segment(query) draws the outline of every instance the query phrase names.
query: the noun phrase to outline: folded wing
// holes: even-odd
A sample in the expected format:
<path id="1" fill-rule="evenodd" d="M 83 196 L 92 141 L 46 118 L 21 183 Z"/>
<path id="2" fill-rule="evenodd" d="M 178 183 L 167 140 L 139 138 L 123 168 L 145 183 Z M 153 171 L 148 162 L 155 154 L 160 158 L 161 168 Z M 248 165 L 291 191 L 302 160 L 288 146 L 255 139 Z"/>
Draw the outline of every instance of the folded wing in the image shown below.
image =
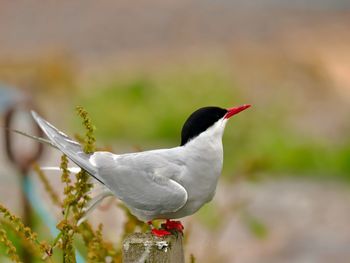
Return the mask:
<path id="1" fill-rule="evenodd" d="M 160 154 L 152 152 L 144 152 L 132 154 L 117 155 L 107 152 L 97 152 L 91 157 L 91 161 L 98 170 L 99 175 L 118 198 L 125 202 L 130 207 L 145 211 L 151 211 L 158 214 L 174 212 L 183 207 L 187 200 L 187 192 L 183 186 L 171 178 L 182 172 L 183 167 L 170 162 Z"/>

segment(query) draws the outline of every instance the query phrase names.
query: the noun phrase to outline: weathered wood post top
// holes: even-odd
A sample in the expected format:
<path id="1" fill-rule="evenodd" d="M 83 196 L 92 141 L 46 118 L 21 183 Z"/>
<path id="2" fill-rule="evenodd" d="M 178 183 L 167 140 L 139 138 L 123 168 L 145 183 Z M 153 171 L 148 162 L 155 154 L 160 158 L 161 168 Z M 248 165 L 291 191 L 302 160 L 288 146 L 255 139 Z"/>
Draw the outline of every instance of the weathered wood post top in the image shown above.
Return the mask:
<path id="1" fill-rule="evenodd" d="M 182 235 L 180 234 L 177 236 L 173 235 L 169 235 L 164 237 L 157 237 L 149 233 L 135 233 L 130 235 L 124 240 L 123 245 L 123 263 L 184 263 L 184 255 L 182 243 Z"/>

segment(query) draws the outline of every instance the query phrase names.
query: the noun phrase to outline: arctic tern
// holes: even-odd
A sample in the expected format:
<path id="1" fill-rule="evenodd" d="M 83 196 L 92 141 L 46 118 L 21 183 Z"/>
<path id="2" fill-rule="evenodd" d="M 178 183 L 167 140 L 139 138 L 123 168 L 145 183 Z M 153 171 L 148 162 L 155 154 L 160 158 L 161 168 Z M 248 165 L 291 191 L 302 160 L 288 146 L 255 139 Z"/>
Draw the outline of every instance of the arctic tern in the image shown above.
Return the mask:
<path id="1" fill-rule="evenodd" d="M 32 116 L 47 136 L 51 144 L 65 154 L 68 158 L 98 181 L 108 189 L 97 198 L 96 203 L 108 195 L 112 194 L 122 201 L 138 219 L 149 223 L 152 227 L 152 220 L 159 219 L 167 219 L 162 229 L 152 228 L 152 233 L 158 236 L 168 235 L 174 229 L 182 232 L 183 227 L 180 221 L 171 221 L 171 220 L 185 217 L 194 213 L 214 197 L 218 179 L 221 173 L 223 164 L 223 153 L 222 136 L 228 120 L 234 115 L 250 107 L 250 105 L 242 105 L 242 106 L 226 109 L 218 107 L 204 107 L 197 110 L 190 115 L 183 126 L 181 134 L 181 145 L 173 148 L 122 154 L 116 154 L 100 150 L 90 154 L 85 153 L 81 145 L 56 128 L 32 110 Z"/>

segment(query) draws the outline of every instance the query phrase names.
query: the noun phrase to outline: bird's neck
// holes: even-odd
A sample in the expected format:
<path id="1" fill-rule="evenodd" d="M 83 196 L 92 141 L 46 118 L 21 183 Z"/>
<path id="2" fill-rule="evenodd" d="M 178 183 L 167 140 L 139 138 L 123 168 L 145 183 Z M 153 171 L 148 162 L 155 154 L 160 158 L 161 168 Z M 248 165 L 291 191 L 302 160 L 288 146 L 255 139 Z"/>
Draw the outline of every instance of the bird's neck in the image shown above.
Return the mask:
<path id="1" fill-rule="evenodd" d="M 209 153 L 218 154 L 222 155 L 223 148 L 222 145 L 222 140 L 223 132 L 225 127 L 225 123 L 219 122 L 214 125 L 190 141 L 184 146 L 192 151 L 198 151 L 204 154 Z"/>
<path id="2" fill-rule="evenodd" d="M 208 202 L 213 198 L 215 191 L 218 179 L 222 171 L 223 159 L 222 132 L 219 126 L 217 129 L 209 129 L 187 143 L 183 148 L 186 159 L 187 168 L 189 176 L 182 178 L 184 187 L 191 189 L 188 199 L 193 202 L 191 208 L 195 211 L 201 207 L 204 202 Z M 203 200 L 199 204 L 196 200 Z"/>

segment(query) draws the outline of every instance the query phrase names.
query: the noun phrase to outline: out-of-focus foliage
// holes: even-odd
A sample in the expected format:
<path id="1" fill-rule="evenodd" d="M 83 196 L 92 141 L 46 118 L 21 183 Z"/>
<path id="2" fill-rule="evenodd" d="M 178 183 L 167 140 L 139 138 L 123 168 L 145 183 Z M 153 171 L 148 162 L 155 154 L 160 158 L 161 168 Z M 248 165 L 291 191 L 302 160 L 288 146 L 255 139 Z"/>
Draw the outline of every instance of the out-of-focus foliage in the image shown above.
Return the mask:
<path id="1" fill-rule="evenodd" d="M 84 171 L 79 172 L 74 178 L 70 173 L 68 167 L 68 158 L 63 154 L 60 166 L 62 171 L 61 180 L 65 185 L 64 192 L 64 200 L 61 201 L 43 172 L 39 170 L 39 174 L 45 188 L 55 205 L 62 206 L 62 211 L 63 217 L 57 225 L 59 233 L 53 241 L 40 241 L 41 237 L 30 228 L 24 225 L 21 219 L 13 214 L 5 207 L 0 204 L 0 214 L 5 220 L 0 222 L 0 250 L 7 254 L 9 258 L 15 262 L 21 262 L 20 255 L 17 249 L 25 250 L 32 254 L 38 260 L 42 260 L 62 262 L 62 258 L 55 256 L 62 253 L 63 262 L 76 262 L 76 250 L 82 250 L 87 262 L 121 262 L 121 246 L 115 246 L 109 242 L 104 240 L 102 233 L 102 223 L 95 231 L 87 221 L 77 224 L 84 214 L 83 211 L 87 203 L 90 199 L 89 192 L 93 186 L 88 179 L 89 175 Z M 95 149 L 94 127 L 87 113 L 82 107 L 77 107 L 78 113 L 83 120 L 83 124 L 86 130 L 85 137 L 82 137 L 85 152 L 93 152 Z M 138 228 L 143 229 L 144 224 L 127 212 L 127 219 L 122 236 L 124 237 Z M 76 239 L 80 236 L 80 242 Z"/>
<path id="2" fill-rule="evenodd" d="M 16 87 L 19 87 L 27 93 L 27 95 L 43 99 L 48 95 L 55 96 L 56 98 L 61 97 L 66 97 L 68 92 L 72 95 L 76 87 L 75 80 L 75 67 L 73 62 L 68 55 L 52 53 L 42 57 L 29 59 L 2 59 L 0 63 L 0 76 L 1 82 L 9 84 Z"/>
<path id="3" fill-rule="evenodd" d="M 115 79 L 102 83 L 98 83 L 89 90 L 87 96 L 83 95 L 80 101 L 83 105 L 91 111 L 92 116 L 97 120 L 96 124 L 99 128 L 97 131 L 97 135 L 104 139 L 120 140 L 133 137 L 135 141 L 171 139 L 169 140 L 179 141 L 179 134 L 181 130 L 181 125 L 191 112 L 204 104 L 217 105 L 230 105 L 234 102 L 242 101 L 236 89 L 231 86 L 235 85 L 227 75 L 217 72 L 205 72 L 201 71 L 188 73 L 179 71 L 181 72 L 176 72 L 164 73 L 164 75 L 155 77 L 150 75 L 141 76 L 134 78 L 128 79 L 116 77 Z"/>
<path id="4" fill-rule="evenodd" d="M 266 237 L 268 234 L 268 230 L 266 226 L 257 218 L 247 213 L 243 213 L 243 221 L 247 224 L 248 228 L 254 235 L 256 237 L 261 239 L 266 238 Z"/>

